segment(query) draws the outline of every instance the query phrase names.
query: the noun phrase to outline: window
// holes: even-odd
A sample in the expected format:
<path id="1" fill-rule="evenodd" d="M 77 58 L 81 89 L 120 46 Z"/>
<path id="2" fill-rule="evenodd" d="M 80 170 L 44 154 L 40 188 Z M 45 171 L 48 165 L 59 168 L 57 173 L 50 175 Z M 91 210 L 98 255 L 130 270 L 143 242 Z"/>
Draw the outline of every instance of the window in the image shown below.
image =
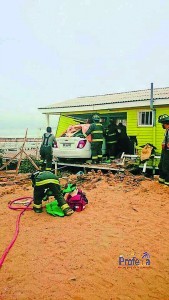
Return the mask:
<path id="1" fill-rule="evenodd" d="M 152 111 L 142 111 L 144 112 L 139 112 L 138 125 L 141 126 L 153 126 L 153 120 Z"/>

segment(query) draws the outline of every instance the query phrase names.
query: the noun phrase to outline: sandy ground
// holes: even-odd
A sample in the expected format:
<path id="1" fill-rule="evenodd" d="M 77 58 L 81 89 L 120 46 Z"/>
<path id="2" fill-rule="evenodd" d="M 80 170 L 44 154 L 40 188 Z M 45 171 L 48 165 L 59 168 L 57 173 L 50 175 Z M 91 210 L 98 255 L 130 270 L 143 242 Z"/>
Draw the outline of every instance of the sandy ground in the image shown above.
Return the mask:
<path id="1" fill-rule="evenodd" d="M 112 174 L 105 175 L 90 173 L 87 179 L 79 185 L 86 193 L 89 200 L 89 204 L 84 211 L 79 213 L 75 212 L 72 216 L 63 218 L 50 216 L 45 212 L 39 215 L 31 211 L 25 212 L 21 219 L 19 236 L 7 256 L 0 270 L 0 300 L 22 300 L 43 299 L 60 300 L 64 299 L 83 300 L 139 300 L 156 299 L 169 300 L 169 223 L 168 219 L 169 207 L 169 188 L 163 185 L 158 184 L 157 180 L 145 180 L 127 175 L 123 178 Z M 30 182 L 14 183 L 1 178 L 0 197 L 0 222 L 1 226 L 0 235 L 0 258 L 14 236 L 16 221 L 19 212 L 11 210 L 7 207 L 9 201 L 19 197 L 32 196 L 32 188 Z M 150 266 L 141 265 L 125 268 L 119 268 L 119 258 L 121 254 L 125 258 L 135 257 L 141 260 L 144 252 L 150 253 Z"/>

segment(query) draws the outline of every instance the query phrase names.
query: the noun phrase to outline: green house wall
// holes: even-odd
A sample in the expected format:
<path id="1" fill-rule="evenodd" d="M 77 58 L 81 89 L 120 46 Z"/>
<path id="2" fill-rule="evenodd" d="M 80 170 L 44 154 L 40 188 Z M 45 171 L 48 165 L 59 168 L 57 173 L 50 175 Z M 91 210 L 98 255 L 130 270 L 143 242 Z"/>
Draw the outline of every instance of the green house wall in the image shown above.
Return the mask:
<path id="1" fill-rule="evenodd" d="M 130 135 L 135 135 L 137 138 L 138 144 L 139 146 L 143 145 L 147 143 L 151 143 L 157 147 L 157 152 L 161 152 L 161 145 L 163 138 L 164 134 L 164 130 L 161 125 L 162 124 L 158 123 L 158 119 L 159 115 L 166 113 L 167 113 L 167 107 L 163 107 L 161 108 L 156 108 L 155 113 L 156 116 L 155 121 L 155 126 L 151 127 L 147 126 L 138 126 L 138 112 L 140 111 L 144 111 L 144 109 L 143 108 L 137 109 L 131 109 L 127 111 L 127 134 Z"/>
<path id="2" fill-rule="evenodd" d="M 158 123 L 158 119 L 159 115 L 166 113 L 169 114 L 169 106 L 164 106 L 162 107 L 156 107 L 155 110 L 156 119 L 155 126 L 152 127 L 148 126 L 138 126 L 138 112 L 144 111 L 147 110 L 151 110 L 147 107 L 129 108 L 128 109 L 106 110 L 90 111 L 80 112 L 76 111 L 75 113 L 71 113 L 71 117 L 73 115 L 79 114 L 81 115 L 98 113 L 101 115 L 111 116 L 111 115 L 119 113 L 127 113 L 127 124 L 126 122 L 128 136 L 136 136 L 138 143 L 139 146 L 143 145 L 147 143 L 151 143 L 157 147 L 157 152 L 159 152 L 160 154 L 161 149 L 161 145 L 163 138 L 164 134 L 164 130 L 162 128 L 161 124 Z"/>

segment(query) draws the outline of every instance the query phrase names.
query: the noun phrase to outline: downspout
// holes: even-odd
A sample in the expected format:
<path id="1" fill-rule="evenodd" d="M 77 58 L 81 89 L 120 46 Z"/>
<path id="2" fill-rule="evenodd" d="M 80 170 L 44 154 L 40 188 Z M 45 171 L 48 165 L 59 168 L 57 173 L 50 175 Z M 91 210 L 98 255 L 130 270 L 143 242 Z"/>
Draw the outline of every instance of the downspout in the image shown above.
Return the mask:
<path id="1" fill-rule="evenodd" d="M 151 111 L 152 109 L 152 114 L 153 130 L 153 144 L 155 147 L 156 141 L 156 111 L 154 107 L 153 91 L 153 83 L 151 83 L 151 91 L 150 106 Z"/>
<path id="2" fill-rule="evenodd" d="M 49 123 L 49 114 L 46 114 L 47 124 L 47 126 L 51 125 Z"/>

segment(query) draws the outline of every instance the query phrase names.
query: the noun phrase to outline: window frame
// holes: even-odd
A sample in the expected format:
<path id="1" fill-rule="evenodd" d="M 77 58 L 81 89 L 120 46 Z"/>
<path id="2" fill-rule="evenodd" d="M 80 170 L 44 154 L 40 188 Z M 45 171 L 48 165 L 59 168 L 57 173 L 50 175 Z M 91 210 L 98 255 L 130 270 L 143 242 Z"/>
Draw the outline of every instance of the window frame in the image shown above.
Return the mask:
<path id="1" fill-rule="evenodd" d="M 137 119 L 137 123 L 138 127 L 153 127 L 153 111 L 151 110 L 142 110 L 138 111 Z M 151 113 L 151 116 L 152 124 L 140 124 L 141 117 L 142 117 L 142 113 L 148 113 L 146 112 Z M 140 115 L 141 113 L 141 116 Z"/>

